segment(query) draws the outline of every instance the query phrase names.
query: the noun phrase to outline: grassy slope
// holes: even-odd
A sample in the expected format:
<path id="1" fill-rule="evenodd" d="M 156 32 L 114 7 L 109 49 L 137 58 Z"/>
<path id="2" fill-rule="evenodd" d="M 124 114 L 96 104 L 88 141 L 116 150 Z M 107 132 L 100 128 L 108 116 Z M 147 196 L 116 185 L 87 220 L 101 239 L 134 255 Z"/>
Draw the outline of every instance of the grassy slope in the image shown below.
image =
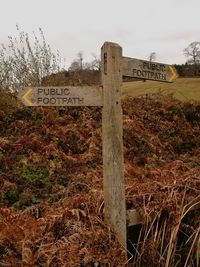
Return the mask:
<path id="1" fill-rule="evenodd" d="M 123 85 L 123 95 L 136 96 L 143 95 L 148 93 L 152 93 L 156 92 L 161 91 L 168 94 L 169 93 L 173 93 L 174 96 L 180 100 L 184 101 L 193 100 L 200 100 L 200 78 L 178 78 L 178 79 L 173 82 L 175 83 L 166 83 L 150 81 L 142 82 L 144 81 L 126 82 Z"/>

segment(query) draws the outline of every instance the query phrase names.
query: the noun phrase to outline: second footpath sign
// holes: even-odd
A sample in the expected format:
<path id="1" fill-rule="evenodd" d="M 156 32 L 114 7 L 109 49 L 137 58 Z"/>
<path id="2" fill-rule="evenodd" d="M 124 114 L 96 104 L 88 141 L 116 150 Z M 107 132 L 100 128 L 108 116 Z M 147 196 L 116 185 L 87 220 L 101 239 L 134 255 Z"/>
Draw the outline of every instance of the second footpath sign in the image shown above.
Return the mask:
<path id="1" fill-rule="evenodd" d="M 160 63 L 147 61 L 139 59 L 131 58 L 127 57 L 123 57 L 122 61 L 123 63 L 123 76 L 125 76 L 146 80 L 150 80 L 164 82 L 173 82 L 178 75 L 177 74 L 175 68 L 171 65 Z"/>

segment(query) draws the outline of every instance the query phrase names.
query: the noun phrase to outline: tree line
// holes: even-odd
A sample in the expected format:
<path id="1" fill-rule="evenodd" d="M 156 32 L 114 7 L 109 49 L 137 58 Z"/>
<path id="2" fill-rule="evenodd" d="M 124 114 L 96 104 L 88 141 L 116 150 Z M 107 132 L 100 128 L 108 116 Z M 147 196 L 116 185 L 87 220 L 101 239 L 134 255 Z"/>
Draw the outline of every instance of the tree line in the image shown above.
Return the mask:
<path id="1" fill-rule="evenodd" d="M 200 42 L 195 41 L 195 42 L 190 43 L 183 51 L 183 55 L 184 54 L 186 58 L 186 62 L 183 64 L 174 64 L 179 76 L 182 77 L 200 77 Z M 97 71 L 100 70 L 100 58 L 99 58 L 95 55 L 93 55 L 94 59 L 90 62 L 84 62 L 83 52 L 82 51 L 77 54 L 77 58 L 73 60 L 69 68 L 69 71 L 74 71 L 93 70 Z M 151 52 L 148 58 L 149 62 L 154 62 L 156 59 L 156 52 Z"/>
<path id="2" fill-rule="evenodd" d="M 183 51 L 183 52 L 187 59 L 186 63 L 181 65 L 175 64 L 175 67 L 180 77 L 200 77 L 200 42 L 195 41 L 188 45 Z"/>
<path id="3" fill-rule="evenodd" d="M 199 64 L 195 66 L 194 64 L 188 64 L 187 62 L 184 64 L 175 64 L 174 66 L 177 71 L 177 72 L 180 78 L 181 77 L 200 77 L 200 66 Z"/>

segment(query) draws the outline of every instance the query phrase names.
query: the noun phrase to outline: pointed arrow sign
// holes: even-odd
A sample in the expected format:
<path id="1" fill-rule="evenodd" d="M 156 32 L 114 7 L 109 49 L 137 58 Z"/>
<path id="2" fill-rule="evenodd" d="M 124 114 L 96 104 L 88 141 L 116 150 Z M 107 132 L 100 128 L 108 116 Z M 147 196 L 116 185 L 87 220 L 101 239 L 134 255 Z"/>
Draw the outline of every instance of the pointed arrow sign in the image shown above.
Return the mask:
<path id="1" fill-rule="evenodd" d="M 32 106 L 33 104 L 30 100 L 29 98 L 28 98 L 31 93 L 33 89 L 31 88 L 27 88 L 27 91 L 23 94 L 22 98 L 26 105 L 28 106 Z"/>
<path id="2" fill-rule="evenodd" d="M 177 77 L 177 73 L 176 72 L 172 66 L 169 66 L 170 72 L 171 70 L 172 75 L 169 79 L 169 82 L 171 82 Z"/>
<path id="3" fill-rule="evenodd" d="M 46 87 L 40 86 L 42 87 L 28 87 L 24 89 L 19 90 L 18 97 L 26 106 L 103 106 L 103 98 L 102 87 L 98 86 L 64 86 L 56 87 L 52 86 Z"/>
<path id="4" fill-rule="evenodd" d="M 164 82 L 173 82 L 174 79 L 178 76 L 174 67 L 170 65 L 156 62 L 152 62 L 144 60 L 138 59 L 133 58 L 123 57 L 122 66 L 123 64 L 123 76 L 126 76 L 140 79 L 145 80 L 150 80 Z"/>

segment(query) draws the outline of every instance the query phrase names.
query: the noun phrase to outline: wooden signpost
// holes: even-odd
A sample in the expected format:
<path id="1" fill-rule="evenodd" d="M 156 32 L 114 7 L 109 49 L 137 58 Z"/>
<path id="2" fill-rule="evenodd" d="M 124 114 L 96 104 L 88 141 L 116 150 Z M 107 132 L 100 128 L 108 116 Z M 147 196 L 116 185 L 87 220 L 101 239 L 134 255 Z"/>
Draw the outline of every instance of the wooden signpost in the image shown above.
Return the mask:
<path id="1" fill-rule="evenodd" d="M 21 90 L 18 95 L 19 99 L 27 106 L 103 106 L 102 115 L 102 128 L 103 150 L 103 172 L 104 210 L 105 218 L 112 226 L 121 244 L 126 248 L 126 233 L 127 229 L 126 218 L 129 218 L 129 225 L 139 223 L 139 218 L 136 211 L 126 211 L 124 183 L 124 169 L 123 146 L 123 129 L 121 101 L 121 95 L 122 75 L 126 76 L 138 78 L 145 80 L 150 80 L 166 82 L 172 82 L 177 76 L 175 69 L 171 66 L 166 64 L 158 63 L 137 59 L 122 57 L 122 49 L 118 44 L 107 42 L 102 46 L 101 53 L 101 71 L 102 87 L 79 86 L 75 87 L 71 86 L 53 87 L 29 87 Z"/>
<path id="2" fill-rule="evenodd" d="M 103 91 L 104 100 L 103 103 L 102 122 L 103 144 L 103 174 L 104 196 L 104 202 L 105 216 L 106 220 L 112 224 L 118 236 L 119 241 L 126 247 L 126 213 L 125 202 L 124 179 L 124 170 L 122 128 L 122 119 L 121 96 L 122 74 L 122 66 L 121 62 L 122 54 L 122 48 L 116 44 L 107 42 L 103 45 L 101 53 L 101 68 Z"/>

